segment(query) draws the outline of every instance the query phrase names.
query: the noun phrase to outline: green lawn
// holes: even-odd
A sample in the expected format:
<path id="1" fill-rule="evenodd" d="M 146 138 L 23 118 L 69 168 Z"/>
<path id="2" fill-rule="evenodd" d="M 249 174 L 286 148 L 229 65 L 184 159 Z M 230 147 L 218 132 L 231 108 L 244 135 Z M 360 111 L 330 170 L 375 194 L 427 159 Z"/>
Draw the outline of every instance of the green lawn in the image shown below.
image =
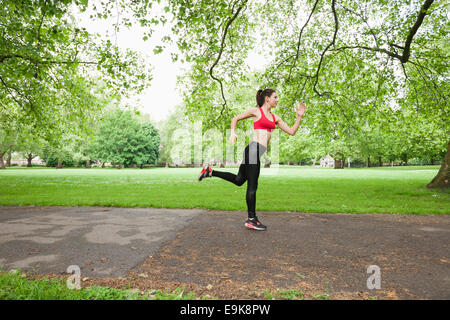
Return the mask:
<path id="1" fill-rule="evenodd" d="M 69 206 L 108 206 L 186 208 L 201 208 L 221 210 L 246 210 L 245 194 L 246 184 L 240 187 L 216 177 L 198 182 L 199 168 L 167 168 L 131 169 L 83 169 L 21 168 L 11 167 L 0 171 L 0 205 L 46 205 Z M 259 181 L 257 197 L 257 211 L 285 211 L 347 213 L 393 213 L 416 214 L 450 214 L 450 191 L 430 190 L 425 186 L 437 173 L 439 166 L 403 167 L 349 168 L 338 170 L 327 168 L 295 167 L 282 166 L 278 169 L 262 169 Z M 215 168 L 219 170 L 237 173 L 238 168 Z"/>
<path id="2" fill-rule="evenodd" d="M 118 289 L 96 286 L 77 289 L 69 289 L 65 280 L 58 278 L 51 279 L 46 278 L 31 280 L 27 279 L 26 274 L 18 272 L 0 272 L 0 300 L 191 300 L 196 299 L 194 292 L 186 293 L 184 288 L 178 288 L 172 292 L 157 290 L 142 292 L 130 289 Z"/>

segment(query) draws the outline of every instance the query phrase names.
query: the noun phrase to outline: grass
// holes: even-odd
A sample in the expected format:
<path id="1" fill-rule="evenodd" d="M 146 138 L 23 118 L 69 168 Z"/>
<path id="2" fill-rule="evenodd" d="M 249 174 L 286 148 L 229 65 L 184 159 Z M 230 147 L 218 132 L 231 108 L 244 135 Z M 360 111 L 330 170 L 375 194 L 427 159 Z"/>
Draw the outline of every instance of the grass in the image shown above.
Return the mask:
<path id="1" fill-rule="evenodd" d="M 25 273 L 15 272 L 0 272 L 0 300 L 192 300 L 196 298 L 194 293 L 186 293 L 184 288 L 177 288 L 174 292 L 169 292 L 158 290 L 143 292 L 131 289 L 117 289 L 105 287 L 95 286 L 84 288 L 77 290 L 68 288 L 65 280 L 58 278 L 49 279 L 47 278 L 31 280 L 27 279 Z"/>
<path id="2" fill-rule="evenodd" d="M 269 300 L 304 300 L 305 296 L 303 292 L 297 289 L 283 290 L 279 290 L 273 292 L 268 289 L 264 292 L 265 298 Z M 328 280 L 326 276 L 325 293 L 321 294 L 313 294 L 312 297 L 313 299 L 322 300 L 326 300 L 330 299 L 331 295 L 329 291 Z M 301 277 L 302 279 L 306 278 L 306 277 L 298 273 L 296 275 Z"/>
<path id="3" fill-rule="evenodd" d="M 0 171 L 0 205 L 90 206 L 189 208 L 197 208 L 217 210 L 237 210 L 246 211 L 246 184 L 240 187 L 219 178 L 206 179 L 201 182 L 197 181 L 200 168 L 101 169 L 70 168 L 66 169 L 40 168 L 8 168 Z M 346 213 L 388 213 L 411 214 L 450 214 L 450 191 L 427 189 L 426 185 L 438 172 L 440 166 L 402 167 L 351 168 L 342 169 L 281 166 L 277 169 L 262 168 L 258 184 L 257 203 L 257 211 L 284 211 Z M 237 173 L 238 168 L 214 168 L 218 170 Z"/>
<path id="4" fill-rule="evenodd" d="M 326 277 L 326 289 L 324 294 L 315 294 L 312 296 L 315 300 L 316 299 L 328 300 L 330 297 L 329 289 L 328 284 L 328 280 Z"/>
<path id="5" fill-rule="evenodd" d="M 268 290 L 267 289 L 264 293 L 265 298 L 269 300 L 303 300 L 304 298 L 304 293 L 301 291 L 297 289 L 293 289 L 289 290 L 277 290 L 276 292 L 272 292 Z"/>
<path id="6" fill-rule="evenodd" d="M 199 298 L 192 292 L 185 292 L 185 287 L 178 288 L 171 292 L 158 290 L 150 290 L 145 292 L 130 288 L 126 289 L 118 289 L 98 286 L 84 287 L 77 289 L 69 289 L 65 279 L 59 278 L 47 279 L 49 278 L 31 279 L 27 279 L 27 275 L 18 271 L 14 271 L 4 272 L 0 271 L 0 300 L 200 300 L 218 299 L 216 298 L 203 297 Z M 290 290 L 278 290 L 274 292 L 267 290 L 263 293 L 266 300 L 305 300 L 304 293 L 296 288 Z M 328 288 L 325 295 L 318 294 L 311 297 L 314 299 L 329 299 Z"/>

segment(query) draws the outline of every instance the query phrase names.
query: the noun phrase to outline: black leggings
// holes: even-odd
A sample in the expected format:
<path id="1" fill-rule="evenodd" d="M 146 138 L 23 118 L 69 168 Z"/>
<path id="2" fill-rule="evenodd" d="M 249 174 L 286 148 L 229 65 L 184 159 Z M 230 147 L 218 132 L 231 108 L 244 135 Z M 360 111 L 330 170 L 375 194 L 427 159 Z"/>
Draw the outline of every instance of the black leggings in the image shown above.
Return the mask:
<path id="1" fill-rule="evenodd" d="M 256 193 L 258 184 L 258 180 L 260 172 L 260 158 L 266 150 L 264 146 L 254 141 L 253 141 L 244 149 L 243 160 L 239 168 L 238 174 L 236 175 L 232 173 L 213 170 L 212 172 L 212 176 L 216 176 L 233 183 L 238 186 L 242 186 L 247 180 L 247 186 L 246 199 L 248 211 L 248 217 L 253 218 L 256 214 L 255 210 L 256 202 Z"/>

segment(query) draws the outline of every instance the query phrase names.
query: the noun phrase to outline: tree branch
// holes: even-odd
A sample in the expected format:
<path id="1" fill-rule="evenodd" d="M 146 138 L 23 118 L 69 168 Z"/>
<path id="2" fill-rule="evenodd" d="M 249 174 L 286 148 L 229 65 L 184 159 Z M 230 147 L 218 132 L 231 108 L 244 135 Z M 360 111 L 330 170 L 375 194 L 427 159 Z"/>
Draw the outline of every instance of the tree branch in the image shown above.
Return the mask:
<path id="1" fill-rule="evenodd" d="M 410 30 L 408 35 L 404 46 L 403 55 L 401 61 L 402 63 L 406 63 L 409 59 L 410 55 L 410 48 L 412 40 L 414 36 L 418 30 L 421 25 L 428 10 L 434 1 L 435 0 L 426 0 L 424 4 L 422 5 L 417 19 L 415 23 Z"/>
<path id="2" fill-rule="evenodd" d="M 305 28 L 309 22 L 314 12 L 319 1 L 320 0 L 316 0 L 312 9 L 307 19 L 307 20 L 301 29 L 298 38 L 296 51 L 294 63 L 291 67 L 289 72 L 288 81 L 289 82 L 291 75 L 292 70 L 295 66 L 298 59 L 299 55 L 301 40 L 302 35 Z"/>
<path id="3" fill-rule="evenodd" d="M 30 57 L 25 56 L 18 54 L 10 54 L 6 55 L 0 56 L 0 63 L 8 59 L 14 58 L 18 58 L 29 61 L 36 64 L 75 64 L 73 63 L 82 64 L 98 64 L 98 62 L 86 61 L 81 61 L 69 60 L 65 61 L 49 60 L 41 60 Z"/>
<path id="4" fill-rule="evenodd" d="M 333 51 L 339 51 L 349 49 L 362 49 L 371 51 L 384 53 L 394 58 L 401 60 L 402 57 L 401 56 L 397 54 L 382 48 L 362 46 L 356 45 L 358 46 L 345 46 L 334 49 Z"/>
<path id="5" fill-rule="evenodd" d="M 209 71 L 211 78 L 218 82 L 220 86 L 222 98 L 224 102 L 222 106 L 222 109 L 218 119 L 222 116 L 225 106 L 227 106 L 227 102 L 224 93 L 223 88 L 223 84 L 221 80 L 213 75 L 213 70 L 215 67 L 219 62 L 225 47 L 225 41 L 228 31 L 229 28 L 233 22 L 237 17 L 241 11 L 245 6 L 248 0 L 245 0 L 238 8 L 236 12 L 233 15 L 228 21 L 225 27 L 224 32 L 222 36 L 221 44 L 219 53 L 216 59 L 211 67 Z"/>
<path id="6" fill-rule="evenodd" d="M 317 83 L 318 83 L 319 74 L 323 60 L 325 54 L 331 46 L 333 46 L 335 43 L 336 38 L 339 26 L 337 15 L 335 8 L 335 0 L 332 0 L 332 2 L 331 6 L 334 18 L 335 24 L 335 29 L 332 40 L 327 46 L 323 52 L 322 53 L 320 58 L 318 67 L 314 76 L 316 80 L 315 81 L 313 85 L 313 89 L 315 93 L 319 96 L 323 96 L 325 93 L 320 94 L 316 88 Z"/>
<path id="7" fill-rule="evenodd" d="M 11 90 L 12 89 L 16 91 L 19 95 L 19 96 L 23 96 L 23 94 L 18 89 L 8 86 L 8 85 L 0 75 L 0 81 L 4 86 L 8 92 L 11 97 L 17 104 L 19 106 L 25 111 L 26 111 L 25 107 L 23 105 L 20 101 L 17 100 L 15 96 Z"/>
<path id="8" fill-rule="evenodd" d="M 410 29 L 407 38 L 406 38 L 404 46 L 400 46 L 395 44 L 388 44 L 392 47 L 395 47 L 403 50 L 402 55 L 390 51 L 382 48 L 376 47 L 358 46 L 346 46 L 335 49 L 336 51 L 348 49 L 361 49 L 384 53 L 399 60 L 402 63 L 406 63 L 409 61 L 411 50 L 411 45 L 413 38 L 417 32 L 423 22 L 424 18 L 427 15 L 429 7 L 433 4 L 434 0 L 426 0 L 420 8 L 418 16 L 414 25 Z"/>

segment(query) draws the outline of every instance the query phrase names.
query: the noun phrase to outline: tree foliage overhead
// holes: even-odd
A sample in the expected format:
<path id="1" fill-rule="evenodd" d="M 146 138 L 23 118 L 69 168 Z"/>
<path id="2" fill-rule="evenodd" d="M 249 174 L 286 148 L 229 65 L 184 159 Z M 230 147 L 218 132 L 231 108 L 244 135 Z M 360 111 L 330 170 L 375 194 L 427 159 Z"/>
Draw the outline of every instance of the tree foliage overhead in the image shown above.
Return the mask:
<path id="1" fill-rule="evenodd" d="M 240 0 L 232 1 L 198 1 L 170 0 L 169 8 L 177 23 L 173 30 L 178 36 L 178 46 L 186 60 L 193 62 L 193 69 L 190 75 L 190 98 L 208 96 L 203 105 L 219 119 L 230 110 L 227 93 L 234 82 L 246 80 L 247 68 L 245 63 L 250 47 L 258 47 L 273 57 L 260 80 L 260 87 L 274 87 L 282 93 L 282 114 L 289 115 L 294 102 L 300 99 L 310 102 L 309 124 L 322 130 L 330 127 L 333 122 L 343 122 L 341 126 L 357 126 L 362 121 L 388 120 L 392 110 L 400 106 L 406 108 L 414 101 L 413 107 L 438 119 L 440 124 L 449 116 L 446 100 L 448 92 L 448 42 L 445 38 L 449 28 L 446 1 L 420 0 L 404 1 L 368 0 L 364 1 L 334 0 L 273 1 L 269 2 Z"/>
<path id="2" fill-rule="evenodd" d="M 115 97 L 135 91 L 139 92 L 146 86 L 151 78 L 149 69 L 136 53 L 129 50 L 123 52 L 109 40 L 101 38 L 76 25 L 72 12 L 74 7 L 83 12 L 88 8 L 88 0 L 63 0 L 59 1 L 39 0 L 24 1 L 4 0 L 0 8 L 0 124 L 6 126 L 13 121 L 33 125 L 36 133 L 44 132 L 48 135 L 58 135 L 62 130 L 61 125 L 68 119 L 73 121 L 76 125 L 72 130 L 87 128 L 89 119 L 106 103 L 99 96 Z"/>

